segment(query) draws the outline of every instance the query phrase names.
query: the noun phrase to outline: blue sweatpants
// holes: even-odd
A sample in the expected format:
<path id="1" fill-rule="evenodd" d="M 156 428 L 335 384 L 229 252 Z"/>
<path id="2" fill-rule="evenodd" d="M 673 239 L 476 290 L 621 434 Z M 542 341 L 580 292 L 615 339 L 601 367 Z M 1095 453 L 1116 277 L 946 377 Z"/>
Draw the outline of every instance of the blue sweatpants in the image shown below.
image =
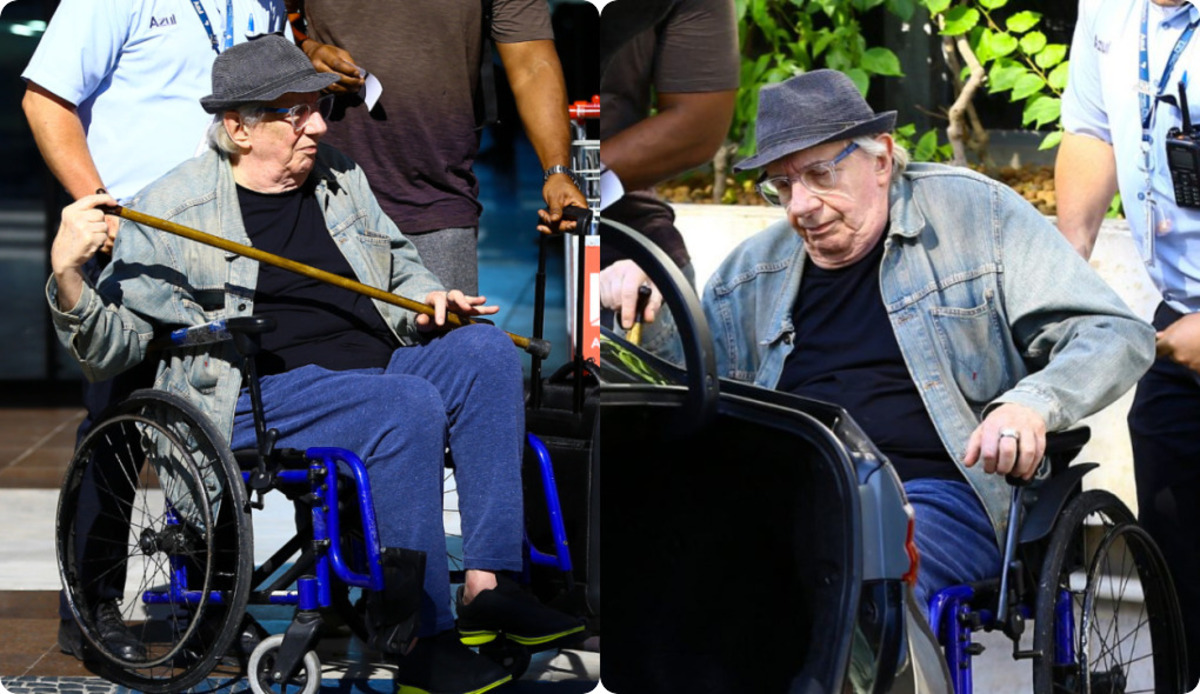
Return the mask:
<path id="1" fill-rule="evenodd" d="M 904 483 L 905 492 L 914 510 L 914 538 L 920 557 L 917 584 L 915 588 L 917 602 L 927 619 L 929 598 L 946 587 L 998 577 L 1002 558 L 990 520 L 973 490 L 966 482 L 937 479 L 915 479 Z"/>
<path id="2" fill-rule="evenodd" d="M 456 466 L 466 569 L 520 570 L 523 516 L 520 470 L 524 433 L 523 385 L 519 353 L 502 330 L 486 325 L 474 325 L 452 330 L 424 345 L 396 349 L 387 367 L 336 372 L 312 365 L 261 378 L 266 425 L 279 431 L 277 446 L 302 449 L 314 446 L 335 446 L 354 451 L 367 465 L 382 545 L 425 551 L 427 559 L 422 610 L 423 636 L 453 628 L 442 514 L 442 485 L 445 447 L 449 446 Z M 249 392 L 243 389 L 234 421 L 233 448 L 254 446 L 254 427 Z"/>

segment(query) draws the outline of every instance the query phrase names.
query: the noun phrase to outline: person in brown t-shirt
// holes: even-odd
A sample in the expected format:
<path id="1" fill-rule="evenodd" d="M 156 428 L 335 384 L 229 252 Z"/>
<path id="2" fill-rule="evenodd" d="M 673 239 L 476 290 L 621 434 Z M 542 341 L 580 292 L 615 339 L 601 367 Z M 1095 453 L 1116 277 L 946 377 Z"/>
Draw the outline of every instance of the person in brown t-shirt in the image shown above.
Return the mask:
<path id="1" fill-rule="evenodd" d="M 362 166 L 384 211 L 416 246 L 425 265 L 445 284 L 478 295 L 476 244 L 479 217 L 478 182 L 472 169 L 481 138 L 475 103 L 479 86 L 484 24 L 482 0 L 412 0 L 388 4 L 385 12 L 368 0 L 286 0 L 294 21 L 298 42 L 318 70 L 342 74 L 331 90 L 340 95 L 326 140 Z M 556 225 L 566 204 L 587 207 L 568 167 L 570 142 L 564 81 L 545 0 L 491 0 L 490 34 L 507 74 L 525 130 L 544 169 L 543 197 L 548 209 L 540 212 L 544 224 Z M 382 89 L 380 100 L 369 111 L 358 94 L 363 85 L 359 67 L 379 79 Z"/>
<path id="2" fill-rule="evenodd" d="M 650 186 L 710 160 L 722 144 L 731 123 L 739 78 L 738 41 L 733 0 L 617 0 L 606 7 L 602 15 L 601 140 L 601 164 L 619 177 L 625 193 L 618 201 L 604 199 L 602 216 L 628 225 L 655 241 L 692 280 L 690 257 L 674 222 L 674 212 Z M 639 287 L 648 282 L 646 275 L 631 261 L 606 254 L 600 284 L 602 306 L 619 312 L 619 322 L 625 329 L 633 325 Z M 655 290 L 642 317 L 651 322 L 662 300 Z"/>

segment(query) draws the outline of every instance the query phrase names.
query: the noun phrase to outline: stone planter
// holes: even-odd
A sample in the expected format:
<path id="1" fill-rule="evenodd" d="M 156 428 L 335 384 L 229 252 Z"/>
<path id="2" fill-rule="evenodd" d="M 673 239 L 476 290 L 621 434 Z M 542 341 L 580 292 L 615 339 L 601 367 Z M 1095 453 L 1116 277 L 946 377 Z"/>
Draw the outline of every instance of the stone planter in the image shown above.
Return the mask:
<path id="1" fill-rule="evenodd" d="M 675 205 L 678 227 L 685 238 L 696 273 L 698 287 L 702 287 L 721 261 L 735 245 L 783 217 L 781 210 L 764 207 L 702 205 Z M 1132 401 L 1131 391 L 1110 406 L 1082 421 L 1092 429 L 1092 439 L 1078 460 L 1100 462 L 1102 467 L 1085 477 L 1085 487 L 1107 489 L 1117 495 L 1137 512 L 1130 442 L 1125 418 Z M 1090 263 L 1137 315 L 1148 321 L 1161 298 L 1146 272 L 1130 235 L 1128 224 L 1123 220 L 1106 220 L 1102 228 Z"/>

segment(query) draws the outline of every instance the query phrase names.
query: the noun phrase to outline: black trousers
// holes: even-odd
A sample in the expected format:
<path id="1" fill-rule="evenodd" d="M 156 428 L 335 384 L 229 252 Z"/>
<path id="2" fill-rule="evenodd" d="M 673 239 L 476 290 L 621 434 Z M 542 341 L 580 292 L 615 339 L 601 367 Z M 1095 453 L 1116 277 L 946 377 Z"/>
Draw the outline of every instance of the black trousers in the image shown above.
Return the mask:
<path id="1" fill-rule="evenodd" d="M 1159 358 L 1140 382 L 1128 419 L 1132 442 L 1140 521 L 1162 550 L 1179 596 L 1188 645 L 1188 689 L 1194 688 L 1200 678 L 1200 375 L 1166 358 Z M 1160 331 L 1180 318 L 1180 314 L 1162 303 L 1156 312 L 1154 326 Z"/>
<path id="2" fill-rule="evenodd" d="M 125 579 L 125 561 L 128 555 L 129 509 L 135 491 L 129 480 L 137 478 L 137 470 L 110 469 L 104 465 L 90 465 L 83 481 L 76 510 L 75 531 L 80 538 L 100 538 L 100 541 L 79 542 L 80 553 L 76 558 L 80 580 L 91 601 L 121 598 Z M 156 360 L 150 359 L 107 381 L 83 384 L 83 399 L 87 414 L 77 430 L 76 448 L 108 407 L 124 400 L 135 390 L 152 386 L 157 366 Z M 63 620 L 72 618 L 65 594 L 60 591 L 60 616 Z M 106 456 L 108 462 L 116 461 L 115 456 Z"/>

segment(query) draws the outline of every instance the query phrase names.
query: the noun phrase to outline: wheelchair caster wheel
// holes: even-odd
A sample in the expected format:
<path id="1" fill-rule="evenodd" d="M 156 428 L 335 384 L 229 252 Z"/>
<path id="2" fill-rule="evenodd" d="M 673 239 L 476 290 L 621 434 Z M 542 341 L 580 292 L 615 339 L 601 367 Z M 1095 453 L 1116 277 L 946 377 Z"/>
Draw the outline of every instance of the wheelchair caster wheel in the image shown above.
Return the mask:
<path id="1" fill-rule="evenodd" d="M 528 648 L 501 636 L 479 647 L 479 653 L 488 658 L 499 665 L 511 674 L 513 680 L 519 679 L 527 670 L 531 661 L 531 654 Z"/>
<path id="2" fill-rule="evenodd" d="M 247 674 L 251 690 L 256 694 L 312 694 L 320 689 L 321 671 L 319 658 L 314 651 L 308 651 L 304 656 L 301 669 L 291 678 L 284 682 L 278 682 L 275 676 L 274 669 L 277 654 L 284 637 L 280 633 L 264 639 L 254 650 L 247 665 Z"/>

